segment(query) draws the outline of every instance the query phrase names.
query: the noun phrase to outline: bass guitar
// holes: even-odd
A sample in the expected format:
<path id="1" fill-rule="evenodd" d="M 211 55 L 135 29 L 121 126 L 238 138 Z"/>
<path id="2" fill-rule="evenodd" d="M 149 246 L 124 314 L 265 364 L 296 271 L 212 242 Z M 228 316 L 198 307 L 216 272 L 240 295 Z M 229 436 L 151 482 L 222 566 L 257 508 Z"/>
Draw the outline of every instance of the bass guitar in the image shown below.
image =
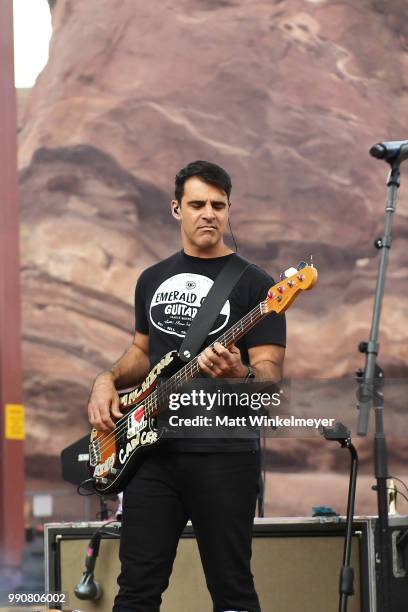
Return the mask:
<path id="1" fill-rule="evenodd" d="M 183 385 L 199 375 L 198 356 L 186 363 L 179 357 L 177 351 L 171 351 L 165 355 L 152 369 L 141 384 L 125 392 L 119 393 L 121 408 L 126 414 L 115 422 L 115 429 L 110 432 L 101 432 L 93 428 L 90 435 L 89 454 L 89 466 L 94 488 L 99 494 L 114 494 L 120 492 L 134 473 L 145 452 L 153 449 L 162 436 L 163 431 L 157 428 L 156 417 L 168 409 L 168 399 L 171 393 L 178 392 Z M 215 341 L 228 348 L 236 342 L 267 315 L 273 312 L 280 314 L 286 310 L 300 292 L 311 289 L 317 282 L 317 268 L 303 264 L 295 273 L 279 282 L 269 289 L 265 298 L 245 316 L 233 325 Z"/>

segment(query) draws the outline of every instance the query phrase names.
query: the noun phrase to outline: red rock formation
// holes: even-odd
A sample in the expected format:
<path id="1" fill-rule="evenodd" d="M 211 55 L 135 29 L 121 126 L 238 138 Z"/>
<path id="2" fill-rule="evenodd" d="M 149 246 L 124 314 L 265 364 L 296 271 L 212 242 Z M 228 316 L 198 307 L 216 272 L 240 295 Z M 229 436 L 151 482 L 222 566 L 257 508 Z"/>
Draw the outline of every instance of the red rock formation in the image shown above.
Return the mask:
<path id="1" fill-rule="evenodd" d="M 133 323 L 132 307 L 134 284 L 142 268 L 178 249 L 177 230 L 167 211 L 175 172 L 189 160 L 204 158 L 223 164 L 233 177 L 232 222 L 242 253 L 277 275 L 281 269 L 312 254 L 320 275 L 318 287 L 298 300 L 288 315 L 289 329 L 286 374 L 296 377 L 335 377 L 351 374 L 361 361 L 355 346 L 368 335 L 377 264 L 372 241 L 382 230 L 387 166 L 368 157 L 369 146 L 380 140 L 406 137 L 408 89 L 406 2 L 366 0 L 356 3 L 319 0 L 223 0 L 188 0 L 149 4 L 140 0 L 58 0 L 53 3 L 53 32 L 49 63 L 40 76 L 26 106 L 20 133 L 24 315 L 25 386 L 30 419 L 28 453 L 56 454 L 62 444 L 80 436 L 86 427 L 85 404 L 93 376 L 120 355 L 131 338 Z M 406 284 L 408 256 L 404 241 L 408 228 L 405 172 L 397 211 L 381 331 L 381 362 L 394 375 L 407 372 Z M 55 425 L 53 440 L 45 440 L 48 424 Z"/>

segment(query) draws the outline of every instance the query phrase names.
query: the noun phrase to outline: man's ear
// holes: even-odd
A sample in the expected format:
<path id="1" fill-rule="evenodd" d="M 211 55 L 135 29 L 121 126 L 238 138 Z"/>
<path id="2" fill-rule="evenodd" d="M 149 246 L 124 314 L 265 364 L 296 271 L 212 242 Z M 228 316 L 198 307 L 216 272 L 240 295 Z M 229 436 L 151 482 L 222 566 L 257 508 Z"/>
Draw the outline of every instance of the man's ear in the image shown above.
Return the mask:
<path id="1" fill-rule="evenodd" d="M 176 200 L 172 200 L 171 203 L 171 207 L 172 215 L 175 219 L 180 220 L 181 218 L 180 209 L 180 205 L 178 201 Z"/>

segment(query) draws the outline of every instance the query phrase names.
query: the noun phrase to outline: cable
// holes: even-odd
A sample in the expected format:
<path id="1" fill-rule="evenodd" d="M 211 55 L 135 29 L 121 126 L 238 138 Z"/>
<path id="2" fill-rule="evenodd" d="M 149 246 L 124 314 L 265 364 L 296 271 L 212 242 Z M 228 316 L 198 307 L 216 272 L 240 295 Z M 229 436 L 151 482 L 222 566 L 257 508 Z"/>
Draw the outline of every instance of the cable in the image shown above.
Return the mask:
<path id="1" fill-rule="evenodd" d="M 120 534 L 116 533 L 112 531 L 104 531 L 107 526 L 114 523 L 116 524 L 121 523 L 115 519 L 112 519 L 106 522 L 98 528 L 94 535 L 97 533 L 100 533 L 104 535 L 112 535 L 115 537 L 120 537 Z M 116 529 L 120 529 L 119 525 Z"/>
<path id="2" fill-rule="evenodd" d="M 408 504 L 408 497 L 399 490 L 397 488 L 387 487 L 386 486 L 386 490 L 395 492 L 397 494 L 403 497 L 407 502 Z M 371 488 L 373 489 L 371 490 L 377 491 L 377 485 L 373 485 Z"/>
<path id="3" fill-rule="evenodd" d="M 408 494 L 408 487 L 405 482 L 401 479 L 395 476 L 391 476 L 393 475 L 389 476 L 389 479 L 393 479 L 398 481 L 403 484 L 403 485 L 405 488 Z"/>
<path id="4" fill-rule="evenodd" d="M 238 252 L 238 248 L 237 243 L 234 236 L 231 226 L 229 216 L 228 218 L 228 222 L 229 228 L 234 245 L 236 254 Z"/>
<path id="5" fill-rule="evenodd" d="M 94 479 L 92 478 L 88 478 L 80 483 L 77 487 L 77 493 L 81 496 L 86 496 L 99 495 L 100 497 L 100 493 L 94 488 Z M 82 489 L 86 490 L 86 487 L 85 489 L 87 483 L 91 483 L 92 484 L 92 488 L 93 490 L 87 493 L 81 492 Z"/>
<path id="6" fill-rule="evenodd" d="M 404 498 L 407 502 L 408 504 L 408 497 L 399 490 L 397 488 L 393 489 L 392 487 L 387 487 L 387 490 L 395 491 L 395 492 Z"/>

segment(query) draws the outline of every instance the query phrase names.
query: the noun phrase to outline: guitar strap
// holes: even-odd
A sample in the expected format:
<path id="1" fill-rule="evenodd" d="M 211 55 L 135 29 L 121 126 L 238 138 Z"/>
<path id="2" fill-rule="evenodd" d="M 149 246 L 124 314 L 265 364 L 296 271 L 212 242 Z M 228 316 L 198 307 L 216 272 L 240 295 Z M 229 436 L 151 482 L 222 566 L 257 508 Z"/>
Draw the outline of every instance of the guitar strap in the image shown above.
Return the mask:
<path id="1" fill-rule="evenodd" d="M 226 263 L 220 271 L 206 297 L 197 314 L 194 318 L 188 330 L 179 350 L 179 356 L 183 361 L 187 362 L 196 356 L 207 337 L 223 306 L 231 292 L 249 265 L 248 261 L 236 254 L 234 254 Z"/>

